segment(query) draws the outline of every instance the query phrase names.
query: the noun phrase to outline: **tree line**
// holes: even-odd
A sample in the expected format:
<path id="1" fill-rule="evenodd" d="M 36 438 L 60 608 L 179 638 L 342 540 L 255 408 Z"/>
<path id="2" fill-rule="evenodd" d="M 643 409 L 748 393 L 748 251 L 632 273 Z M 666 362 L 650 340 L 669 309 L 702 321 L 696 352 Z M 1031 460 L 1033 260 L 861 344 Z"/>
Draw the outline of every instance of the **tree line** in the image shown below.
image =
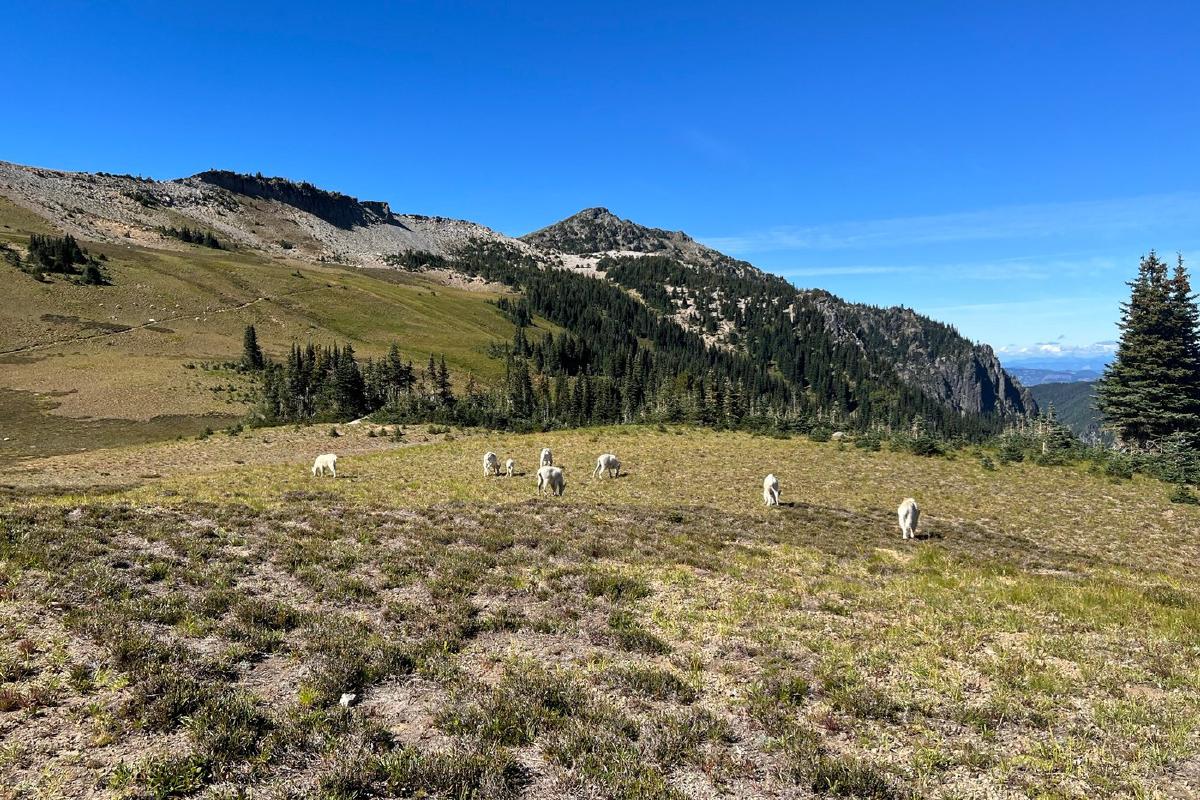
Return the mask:
<path id="1" fill-rule="evenodd" d="M 92 255 L 69 234 L 62 236 L 31 234 L 27 257 L 23 262 L 15 251 L 6 247 L 4 255 L 8 261 L 39 280 L 44 280 L 47 274 L 71 275 L 79 283 L 90 285 L 106 285 L 110 282 L 100 262 L 108 260 L 102 253 L 99 257 Z"/>
<path id="2" fill-rule="evenodd" d="M 257 421 L 264 424 L 349 420 L 386 408 L 415 417 L 428 418 L 436 411 L 450 411 L 456 402 L 444 356 L 438 361 L 431 354 L 427 367 L 420 371 L 401 357 L 399 346 L 393 343 L 386 356 L 380 359 L 367 358 L 360 363 L 351 344 L 324 346 L 310 342 L 303 347 L 294 343 L 282 364 L 263 356 L 254 327 L 246 328 L 242 366 L 261 375 L 259 401 L 253 413 Z"/>
<path id="3" fill-rule="evenodd" d="M 744 301 L 720 308 L 746 331 L 738 347 L 711 342 L 666 314 L 665 299 L 643 304 L 627 290 L 650 295 L 649 287 L 682 285 L 693 268 L 665 258 L 607 259 L 600 263 L 612 280 L 599 280 L 565 270 L 547 269 L 514 247 L 476 240 L 449 258 L 415 254 L 410 264 L 435 262 L 519 290 L 519 297 L 497 299 L 496 305 L 515 326 L 512 342 L 493 347 L 490 354 L 504 361 L 504 380 L 484 387 L 469 375 L 456 393 L 445 376 L 400 367 L 397 356 L 359 363 L 350 347 L 295 346 L 286 364 L 265 366 L 263 418 L 275 421 L 327 419 L 378 412 L 390 419 L 520 427 L 663 421 L 722 426 L 804 430 L 823 425 L 859 430 L 907 428 L 915 417 L 939 436 L 981 438 L 1001 431 L 1000 419 L 958 414 L 901 381 L 884 357 L 843 342 L 828 329 L 818 299 L 801 299 L 785 280 L 698 267 L 701 283 L 718 288 L 709 294 L 717 304 L 739 295 Z M 564 329 L 554 335 L 533 325 L 536 315 Z M 287 401 L 288 390 L 300 399 Z"/>
<path id="4" fill-rule="evenodd" d="M 455 253 L 454 268 L 519 290 L 531 313 L 546 318 L 587 343 L 589 354 L 583 372 L 622 384 L 628 365 L 646 356 L 647 374 L 639 377 L 654 390 L 682 383 L 691 392 L 739 384 L 767 415 L 802 425 L 814 419 L 832 419 L 848 429 L 899 428 L 919 416 L 941 435 L 980 438 L 1000 432 L 1005 421 L 990 415 L 961 415 L 901 380 L 892 366 L 894 344 L 878 333 L 863 332 L 872 344 L 864 350 L 828 329 L 820 292 L 800 295 L 786 280 L 772 276 L 681 264 L 667 257 L 605 258 L 599 264 L 610 280 L 599 280 L 566 270 L 546 269 L 529 256 L 503 243 L 476 241 Z M 685 303 L 694 308 L 703 332 L 714 326 L 718 315 L 742 332 L 717 342 L 679 324 L 670 312 Z M 961 338 L 948 326 L 929 325 L 924 333 L 935 356 L 961 345 Z M 652 392 L 655 397 L 678 395 L 678 391 Z M 648 300 L 643 303 L 630 294 L 629 288 Z M 860 327 L 851 310 L 849 324 Z"/>
<path id="5" fill-rule="evenodd" d="M 178 239 L 186 243 L 195 244 L 214 249 L 224 249 L 223 245 L 212 232 L 199 229 L 194 229 L 184 226 L 177 228 L 173 226 L 159 226 L 158 231 L 165 236 Z"/>
<path id="6" fill-rule="evenodd" d="M 693 372 L 664 372 L 648 348 L 628 348 L 620 365 L 590 342 L 567 332 L 557 334 L 516 326 L 512 341 L 495 349 L 495 356 L 504 360 L 504 379 L 485 386 L 468 374 L 454 387 L 444 357 L 431 355 L 420 369 L 402 357 L 398 343 L 393 343 L 384 357 L 359 359 L 351 345 L 293 344 L 285 360 L 276 363 L 263 354 L 253 325 L 246 329 L 242 367 L 260 375 L 259 400 L 252 415 L 259 424 L 304 423 L 347 420 L 369 415 L 382 422 L 429 422 L 499 428 L 527 429 L 644 422 L 684 423 L 725 428 L 805 432 L 842 426 L 836 416 L 819 412 L 803 413 L 791 395 L 773 396 L 738 375 L 711 368 Z M 922 430 L 927 423 L 918 414 Z"/>

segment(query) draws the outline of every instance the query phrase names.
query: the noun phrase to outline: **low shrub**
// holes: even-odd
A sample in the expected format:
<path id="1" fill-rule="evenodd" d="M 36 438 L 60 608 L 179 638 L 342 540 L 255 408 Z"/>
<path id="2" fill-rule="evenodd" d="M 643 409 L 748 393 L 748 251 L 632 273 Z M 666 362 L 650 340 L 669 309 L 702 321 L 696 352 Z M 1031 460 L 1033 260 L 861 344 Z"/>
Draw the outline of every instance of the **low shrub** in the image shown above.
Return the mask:
<path id="1" fill-rule="evenodd" d="M 622 688 L 644 697 L 662 701 L 675 701 L 683 703 L 693 703 L 698 697 L 695 689 L 674 672 L 657 667 L 632 665 L 610 669 L 604 673 L 604 679 L 612 686 Z"/>
<path id="2" fill-rule="evenodd" d="M 610 636 L 617 647 L 624 650 L 652 655 L 660 655 L 670 652 L 670 646 L 661 639 L 645 629 L 633 614 L 627 611 L 619 609 L 613 611 L 608 618 L 608 626 Z"/>

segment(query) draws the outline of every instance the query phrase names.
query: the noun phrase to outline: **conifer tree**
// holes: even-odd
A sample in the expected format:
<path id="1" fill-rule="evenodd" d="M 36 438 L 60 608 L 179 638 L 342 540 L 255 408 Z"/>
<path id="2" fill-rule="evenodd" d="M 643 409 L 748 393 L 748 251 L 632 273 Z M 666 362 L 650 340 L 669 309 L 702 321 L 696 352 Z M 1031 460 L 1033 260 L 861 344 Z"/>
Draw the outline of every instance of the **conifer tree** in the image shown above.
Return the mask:
<path id="1" fill-rule="evenodd" d="M 1070 449 L 1075 443 L 1075 437 L 1067 427 L 1060 422 L 1054 405 L 1052 401 L 1039 416 L 1037 423 L 1037 436 L 1041 439 L 1043 452 L 1061 451 Z"/>
<path id="2" fill-rule="evenodd" d="M 348 343 L 340 353 L 333 373 L 333 392 L 338 414 L 349 417 L 356 417 L 363 411 L 364 397 L 364 382 L 354 355 L 352 346 Z"/>
<path id="3" fill-rule="evenodd" d="M 264 365 L 264 359 L 262 351 L 257 341 L 256 328 L 252 325 L 248 325 L 245 329 L 244 334 L 242 363 L 245 368 L 254 371 L 261 370 Z"/>
<path id="4" fill-rule="evenodd" d="M 509 371 L 509 403 L 512 415 L 520 419 L 528 419 L 532 416 L 534 403 L 534 394 L 531 380 L 525 359 L 513 359 Z"/>
<path id="5" fill-rule="evenodd" d="M 1176 332 L 1181 350 L 1178 364 L 1183 406 L 1181 410 L 1187 421 L 1180 426 L 1179 432 L 1193 438 L 1200 434 L 1200 314 L 1181 253 L 1177 258 L 1170 286 L 1170 294 Z"/>
<path id="6" fill-rule="evenodd" d="M 95 263 L 88 263 L 84 268 L 82 273 L 81 282 L 87 285 L 94 285 L 99 286 L 107 284 L 103 273 Z"/>
<path id="7" fill-rule="evenodd" d="M 1131 283 L 1130 301 L 1122 305 L 1121 336 L 1116 356 L 1097 386 L 1097 407 L 1122 444 L 1141 449 L 1174 433 L 1195 433 L 1200 430 L 1200 379 L 1200 343 L 1197 339 L 1197 309 L 1181 259 L 1172 278 L 1168 278 L 1166 264 L 1152 251 L 1140 262 L 1138 275 Z"/>
<path id="8" fill-rule="evenodd" d="M 453 405 L 455 399 L 452 390 L 447 366 L 444 355 L 441 355 L 437 370 L 436 381 L 438 400 L 443 406 L 448 407 Z"/>
<path id="9" fill-rule="evenodd" d="M 428 398 L 432 400 L 437 397 L 438 387 L 438 376 L 436 364 L 433 354 L 430 353 L 424 377 L 424 382 Z"/>

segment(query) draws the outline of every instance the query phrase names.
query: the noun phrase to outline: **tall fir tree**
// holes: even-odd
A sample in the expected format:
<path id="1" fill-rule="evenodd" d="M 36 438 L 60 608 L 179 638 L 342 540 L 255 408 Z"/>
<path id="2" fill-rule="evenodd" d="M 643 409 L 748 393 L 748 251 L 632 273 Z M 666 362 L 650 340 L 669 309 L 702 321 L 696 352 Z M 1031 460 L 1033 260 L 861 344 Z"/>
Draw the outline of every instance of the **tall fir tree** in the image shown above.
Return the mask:
<path id="1" fill-rule="evenodd" d="M 452 390 L 449 374 L 444 355 L 441 355 L 437 370 L 436 382 L 438 401 L 442 406 L 447 407 L 453 405 L 455 399 Z"/>
<path id="2" fill-rule="evenodd" d="M 364 382 L 351 345 L 347 343 L 339 355 L 333 370 L 333 391 L 336 411 L 340 416 L 353 418 L 364 412 Z"/>
<path id="3" fill-rule="evenodd" d="M 1168 266 L 1152 251 L 1140 262 L 1138 275 L 1131 283 L 1130 301 L 1123 304 L 1120 324 L 1121 336 L 1116 356 L 1097 386 L 1097 408 L 1122 445 L 1142 449 L 1173 434 L 1182 433 L 1191 435 L 1200 431 L 1200 343 L 1197 330 L 1198 313 L 1186 271 L 1180 258 L 1173 277 L 1168 277 Z"/>
<path id="4" fill-rule="evenodd" d="M 532 383 L 527 364 L 523 358 L 512 358 L 509 370 L 509 384 L 508 388 L 509 400 L 509 407 L 513 416 L 519 419 L 528 419 L 532 416 L 534 407 L 534 395 Z"/>
<path id="5" fill-rule="evenodd" d="M 1200 313 L 1182 255 L 1178 254 L 1171 281 L 1170 294 L 1180 351 L 1178 371 L 1181 388 L 1180 394 L 1184 399 L 1181 411 L 1186 422 L 1177 431 L 1186 435 L 1194 441 L 1200 434 Z"/>
<path id="6" fill-rule="evenodd" d="M 247 325 L 244 331 L 242 364 L 245 368 L 256 371 L 262 369 L 264 365 L 264 358 L 263 353 L 257 339 L 256 329 L 254 325 Z"/>

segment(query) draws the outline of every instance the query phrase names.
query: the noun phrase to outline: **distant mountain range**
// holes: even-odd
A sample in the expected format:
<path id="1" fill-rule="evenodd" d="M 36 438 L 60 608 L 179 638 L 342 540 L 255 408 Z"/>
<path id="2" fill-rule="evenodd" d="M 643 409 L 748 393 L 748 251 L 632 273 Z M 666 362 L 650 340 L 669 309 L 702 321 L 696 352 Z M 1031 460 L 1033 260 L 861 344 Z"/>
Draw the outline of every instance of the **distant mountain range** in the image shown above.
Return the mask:
<path id="1" fill-rule="evenodd" d="M 1098 380 L 1103 374 L 1103 370 L 1085 369 L 1061 369 L 1022 367 L 1008 367 L 1007 371 L 1021 382 L 1026 387 L 1034 387 L 1045 384 L 1056 383 L 1089 382 Z"/>

